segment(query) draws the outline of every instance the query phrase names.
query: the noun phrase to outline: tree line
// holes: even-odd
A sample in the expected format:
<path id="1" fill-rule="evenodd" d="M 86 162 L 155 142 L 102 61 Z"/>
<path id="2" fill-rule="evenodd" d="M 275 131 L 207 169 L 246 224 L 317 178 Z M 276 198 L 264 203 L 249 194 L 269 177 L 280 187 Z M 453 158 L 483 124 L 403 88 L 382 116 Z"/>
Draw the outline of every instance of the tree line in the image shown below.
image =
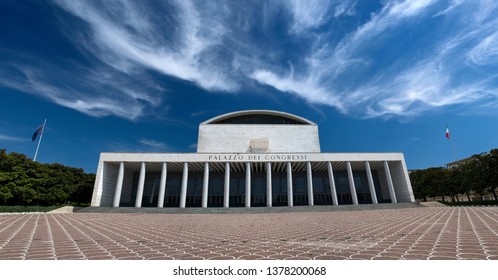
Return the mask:
<path id="1" fill-rule="evenodd" d="M 5 149 L 0 149 L 0 204 L 7 205 L 21 205 L 26 206 L 33 205 L 48 206 L 65 204 L 69 202 L 73 204 L 86 204 L 90 203 L 95 179 L 95 174 L 90 174 L 86 173 L 80 168 L 68 167 L 58 163 L 46 164 L 35 162 L 25 156 L 25 155 L 13 152 L 7 153 Z"/>
<path id="2" fill-rule="evenodd" d="M 417 170 L 410 172 L 410 179 L 416 200 L 417 199 L 425 201 L 430 197 L 440 197 L 443 202 L 445 201 L 445 196 L 449 197 L 453 201 L 459 201 L 459 196 L 466 196 L 468 201 L 472 201 L 472 197 L 483 200 L 483 196 L 489 194 L 493 196 L 494 200 L 498 200 L 496 189 L 498 186 L 498 149 L 492 149 L 489 152 L 475 155 L 467 159 L 458 162 L 455 167 L 451 168 L 434 167 L 422 170 Z"/>

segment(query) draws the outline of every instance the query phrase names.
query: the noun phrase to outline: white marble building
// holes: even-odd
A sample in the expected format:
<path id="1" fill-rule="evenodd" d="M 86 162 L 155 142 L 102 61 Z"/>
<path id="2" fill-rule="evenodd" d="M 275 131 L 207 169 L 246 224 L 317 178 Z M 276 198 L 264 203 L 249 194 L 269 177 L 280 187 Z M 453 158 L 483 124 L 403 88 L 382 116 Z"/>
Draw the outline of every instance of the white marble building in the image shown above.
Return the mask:
<path id="1" fill-rule="evenodd" d="M 375 204 L 382 203 L 415 202 L 403 154 L 399 153 L 321 153 L 317 125 L 307 119 L 283 112 L 258 110 L 228 113 L 200 123 L 197 153 L 101 153 L 91 205 L 97 207 L 223 207 L 265 207 L 311 205 Z"/>

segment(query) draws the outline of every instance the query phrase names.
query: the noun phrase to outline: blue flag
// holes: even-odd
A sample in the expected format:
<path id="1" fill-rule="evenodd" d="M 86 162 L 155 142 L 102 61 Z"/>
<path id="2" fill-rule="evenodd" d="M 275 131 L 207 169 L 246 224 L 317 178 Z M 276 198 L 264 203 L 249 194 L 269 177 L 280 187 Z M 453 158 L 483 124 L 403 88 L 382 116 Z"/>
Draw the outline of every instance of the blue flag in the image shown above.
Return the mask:
<path id="1" fill-rule="evenodd" d="M 34 142 L 38 136 L 42 134 L 44 129 L 44 123 L 42 124 L 37 128 L 33 134 L 32 138 L 32 142 Z"/>

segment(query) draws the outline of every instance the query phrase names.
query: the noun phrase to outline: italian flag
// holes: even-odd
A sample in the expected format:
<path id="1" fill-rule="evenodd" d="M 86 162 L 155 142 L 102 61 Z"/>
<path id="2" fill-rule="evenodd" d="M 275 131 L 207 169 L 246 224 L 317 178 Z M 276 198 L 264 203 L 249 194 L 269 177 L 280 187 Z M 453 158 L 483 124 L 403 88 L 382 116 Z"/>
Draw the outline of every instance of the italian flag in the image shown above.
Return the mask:
<path id="1" fill-rule="evenodd" d="M 449 139 L 450 139 L 450 132 L 447 126 L 446 127 L 446 131 L 445 135 L 446 133 L 446 138 Z"/>

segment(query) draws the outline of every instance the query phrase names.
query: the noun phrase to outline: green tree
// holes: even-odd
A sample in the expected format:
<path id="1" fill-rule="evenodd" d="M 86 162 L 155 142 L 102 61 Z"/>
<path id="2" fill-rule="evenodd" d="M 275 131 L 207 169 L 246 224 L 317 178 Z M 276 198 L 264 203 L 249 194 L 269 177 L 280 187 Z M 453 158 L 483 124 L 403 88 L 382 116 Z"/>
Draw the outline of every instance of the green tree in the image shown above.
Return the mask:
<path id="1" fill-rule="evenodd" d="M 13 197 L 12 191 L 11 190 L 8 186 L 2 185 L 0 185 L 0 198 L 3 202 L 4 205 L 7 205 L 7 201 Z M 0 175 L 1 177 L 1 173 Z"/>
<path id="2" fill-rule="evenodd" d="M 498 149 L 492 149 L 491 152 L 474 155 L 461 163 L 453 169 L 434 168 L 430 168 L 423 170 L 418 170 L 410 172 L 410 178 L 414 192 L 416 198 L 424 200 L 428 197 L 432 197 L 441 196 L 444 202 L 444 196 L 450 196 L 453 201 L 458 200 L 458 194 L 466 194 L 469 201 L 471 200 L 470 194 L 474 193 L 480 196 L 482 201 L 484 194 L 491 193 L 496 201 L 498 196 L 495 189 L 498 188 Z"/>
<path id="3" fill-rule="evenodd" d="M 466 182 L 467 176 L 467 175 L 461 165 L 460 165 L 455 168 L 451 169 L 451 174 L 452 178 L 451 179 L 453 183 L 456 187 L 456 193 L 460 194 L 464 194 L 467 196 L 467 200 L 471 202 L 470 194 L 472 190 L 471 186 Z"/>
<path id="4" fill-rule="evenodd" d="M 481 155 L 474 155 L 468 160 L 460 164 L 459 166 L 464 174 L 463 182 L 471 192 L 478 194 L 482 200 L 487 188 L 485 177 L 486 170 Z"/>
<path id="5" fill-rule="evenodd" d="M 443 203 L 445 200 L 444 195 L 448 194 L 448 190 L 446 181 L 446 177 L 445 173 L 446 170 L 441 167 L 435 167 L 431 168 L 427 168 L 427 183 L 433 197 L 441 196 Z"/>
<path id="6" fill-rule="evenodd" d="M 421 199 L 423 201 L 427 201 L 427 197 L 430 196 L 430 192 L 427 187 L 428 186 L 427 181 L 427 171 L 425 170 L 413 170 L 415 171 L 411 171 L 409 175 L 411 183 L 415 198 L 417 199 Z"/>
<path id="7" fill-rule="evenodd" d="M 483 181 L 486 186 L 486 191 L 492 194 L 495 200 L 498 200 L 497 194 L 495 189 L 498 188 L 498 149 L 494 149 L 487 153 L 481 155 L 481 159 L 484 170 L 485 168 Z"/>
<path id="8" fill-rule="evenodd" d="M 96 175 L 84 173 L 83 169 L 68 167 L 58 163 L 50 164 L 40 164 L 29 159 L 24 155 L 16 153 L 6 153 L 5 149 L 0 149 L 0 198 L 4 204 L 15 205 L 27 205 L 31 204 L 44 205 L 55 205 L 62 204 L 70 200 L 79 203 L 90 203 L 95 176 Z"/>

